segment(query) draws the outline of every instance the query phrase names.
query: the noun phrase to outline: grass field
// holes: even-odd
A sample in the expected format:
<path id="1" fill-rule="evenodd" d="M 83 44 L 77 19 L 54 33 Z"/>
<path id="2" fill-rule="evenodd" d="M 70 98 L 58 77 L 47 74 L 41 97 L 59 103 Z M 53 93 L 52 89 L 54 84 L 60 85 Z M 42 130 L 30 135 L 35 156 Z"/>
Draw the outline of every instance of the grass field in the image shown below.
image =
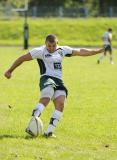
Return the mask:
<path id="1" fill-rule="evenodd" d="M 37 45 L 41 45 L 44 43 L 45 37 L 48 34 L 53 33 L 57 35 L 60 41 L 60 44 L 64 45 L 79 46 L 97 46 L 102 45 L 101 37 L 103 33 L 104 32 L 109 28 L 107 27 L 112 27 L 113 31 L 113 46 L 117 47 L 117 23 L 117 18 L 85 18 L 87 19 L 81 18 L 74 18 L 76 19 L 70 18 L 37 18 L 39 19 L 32 18 L 34 19 L 29 18 L 28 20 L 29 30 L 29 45 L 32 46 Z M 0 23 L 0 45 L 13 45 L 11 46 L 18 45 L 22 45 L 23 43 L 23 33 L 24 19 L 22 18 L 16 18 L 18 19 L 13 19 L 5 21 L 1 20 Z"/>
<path id="2" fill-rule="evenodd" d="M 39 71 L 37 63 L 35 61 L 27 62 L 15 70 L 12 79 L 8 80 L 4 78 L 3 73 L 13 61 L 17 57 L 24 53 L 26 53 L 20 48 L 0 48 L 0 111 L 0 159 L 3 160 L 117 160 L 117 84 L 117 51 L 114 49 L 114 57 L 115 65 L 110 65 L 107 56 L 99 66 L 96 63 L 98 55 L 90 57 L 79 57 L 67 58 L 64 60 L 63 71 L 63 78 L 66 85 L 69 90 L 69 95 L 65 107 L 63 116 L 56 130 L 57 139 L 46 139 L 42 137 L 39 137 L 35 139 L 29 138 L 24 131 L 30 118 L 33 107 L 38 101 L 39 97 L 38 80 L 39 82 Z M 52 102 L 41 116 L 44 124 L 44 129 L 46 129 L 49 121 L 50 116 L 54 108 L 53 107 Z"/>

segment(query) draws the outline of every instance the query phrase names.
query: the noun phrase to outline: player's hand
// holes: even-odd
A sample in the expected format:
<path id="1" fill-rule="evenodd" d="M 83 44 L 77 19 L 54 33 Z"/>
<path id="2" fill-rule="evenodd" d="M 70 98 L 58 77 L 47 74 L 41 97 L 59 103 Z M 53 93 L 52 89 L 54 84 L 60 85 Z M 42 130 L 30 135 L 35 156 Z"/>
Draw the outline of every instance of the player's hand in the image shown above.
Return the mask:
<path id="1" fill-rule="evenodd" d="M 4 75 L 7 79 L 10 79 L 11 77 L 11 72 L 9 70 L 5 72 Z"/>
<path id="2" fill-rule="evenodd" d="M 102 46 L 101 48 L 97 49 L 96 48 L 96 53 L 101 53 L 105 51 L 104 47 Z"/>

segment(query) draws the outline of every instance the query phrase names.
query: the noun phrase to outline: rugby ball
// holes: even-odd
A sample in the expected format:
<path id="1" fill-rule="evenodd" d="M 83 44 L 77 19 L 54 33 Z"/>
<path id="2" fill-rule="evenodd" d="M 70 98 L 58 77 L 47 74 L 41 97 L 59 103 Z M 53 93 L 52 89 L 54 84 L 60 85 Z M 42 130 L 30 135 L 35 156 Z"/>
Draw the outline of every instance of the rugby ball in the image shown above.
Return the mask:
<path id="1" fill-rule="evenodd" d="M 43 129 L 43 125 L 42 120 L 38 117 L 32 117 L 29 123 L 27 129 L 26 127 L 26 132 L 32 136 L 36 137 L 40 135 L 42 135 Z"/>

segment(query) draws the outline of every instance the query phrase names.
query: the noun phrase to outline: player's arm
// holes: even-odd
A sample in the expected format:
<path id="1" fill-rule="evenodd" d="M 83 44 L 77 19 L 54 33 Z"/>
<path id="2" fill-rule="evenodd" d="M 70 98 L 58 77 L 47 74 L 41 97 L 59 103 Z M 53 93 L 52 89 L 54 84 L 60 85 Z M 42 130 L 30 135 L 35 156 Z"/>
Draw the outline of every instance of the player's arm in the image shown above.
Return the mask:
<path id="1" fill-rule="evenodd" d="M 111 45 L 112 38 L 110 37 L 108 37 L 108 40 Z"/>
<path id="2" fill-rule="evenodd" d="M 72 56 L 90 56 L 100 53 L 104 52 L 105 49 L 104 48 L 96 49 L 88 49 L 82 48 L 80 49 L 73 49 L 72 54 Z"/>
<path id="3" fill-rule="evenodd" d="M 23 63 L 23 62 L 32 60 L 32 57 L 30 53 L 28 53 L 26 54 L 21 56 L 15 60 L 11 66 L 4 74 L 5 77 L 9 79 L 10 77 L 11 79 L 11 75 L 14 70 Z"/>

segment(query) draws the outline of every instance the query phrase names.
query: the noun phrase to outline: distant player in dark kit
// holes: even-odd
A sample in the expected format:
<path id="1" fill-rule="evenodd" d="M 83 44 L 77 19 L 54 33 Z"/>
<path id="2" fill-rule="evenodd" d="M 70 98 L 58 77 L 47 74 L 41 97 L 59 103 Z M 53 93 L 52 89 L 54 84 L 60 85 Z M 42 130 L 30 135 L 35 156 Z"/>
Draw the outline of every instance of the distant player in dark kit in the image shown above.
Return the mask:
<path id="1" fill-rule="evenodd" d="M 105 49 L 104 53 L 102 53 L 97 61 L 98 64 L 101 62 L 104 57 L 105 55 L 106 57 L 106 53 L 109 52 L 110 58 L 110 64 L 114 64 L 113 60 L 112 51 L 112 29 L 110 28 L 109 27 L 108 31 L 105 32 L 102 37 L 103 43 L 106 48 Z"/>
<path id="2" fill-rule="evenodd" d="M 21 56 L 14 61 L 14 62 L 8 70 L 4 74 L 7 79 L 11 78 L 12 72 L 20 65 L 24 62 L 36 59 L 40 67 L 40 72 L 41 76 L 40 81 L 40 97 L 39 102 L 35 105 L 33 110 L 32 113 L 32 117 L 40 117 L 43 111 L 48 104 L 49 104 L 50 100 L 52 100 L 55 108 L 50 119 L 50 122 L 47 129 L 44 134 L 45 137 L 50 137 L 54 135 L 53 133 L 62 115 L 63 109 L 64 111 L 64 106 L 65 100 L 68 94 L 67 88 L 65 86 L 62 79 L 62 62 L 64 57 L 81 56 L 91 56 L 100 53 L 104 52 L 104 48 L 103 47 L 98 49 L 84 49 L 86 48 L 78 49 L 74 49 L 70 47 L 66 46 L 59 46 L 58 44 L 58 40 L 56 36 L 52 34 L 51 34 L 46 37 L 45 41 L 45 45 L 33 49 L 26 54 Z M 30 132 L 27 127 L 26 131 L 30 134 Z"/>

